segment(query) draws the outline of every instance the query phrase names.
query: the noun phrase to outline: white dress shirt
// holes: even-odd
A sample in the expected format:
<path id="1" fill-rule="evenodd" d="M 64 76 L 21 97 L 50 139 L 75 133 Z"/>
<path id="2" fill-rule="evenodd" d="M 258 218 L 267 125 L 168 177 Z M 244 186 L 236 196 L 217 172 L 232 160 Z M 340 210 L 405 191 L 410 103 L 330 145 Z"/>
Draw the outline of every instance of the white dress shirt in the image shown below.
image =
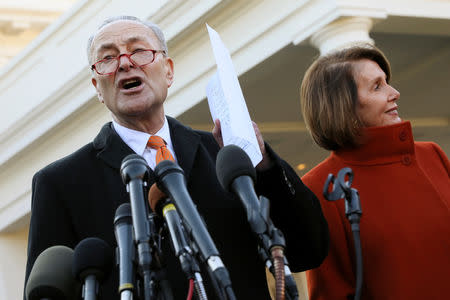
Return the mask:
<path id="1" fill-rule="evenodd" d="M 119 124 L 113 120 L 112 122 L 115 130 L 124 142 L 136 153 L 142 156 L 147 162 L 150 167 L 154 170 L 156 163 L 156 154 L 157 150 L 149 147 L 147 147 L 147 141 L 152 135 L 147 133 L 127 128 Z M 165 117 L 164 125 L 155 135 L 163 138 L 167 145 L 166 145 L 177 163 L 177 159 L 173 147 L 168 124 L 167 118 Z"/>

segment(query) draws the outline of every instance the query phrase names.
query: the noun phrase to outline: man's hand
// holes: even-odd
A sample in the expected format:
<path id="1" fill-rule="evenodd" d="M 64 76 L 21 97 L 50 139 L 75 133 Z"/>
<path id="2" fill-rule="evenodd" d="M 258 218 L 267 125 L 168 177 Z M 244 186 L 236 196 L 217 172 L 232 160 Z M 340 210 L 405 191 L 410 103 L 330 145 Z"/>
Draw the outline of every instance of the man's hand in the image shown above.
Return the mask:
<path id="1" fill-rule="evenodd" d="M 257 170 L 260 171 L 266 170 L 270 168 L 273 163 L 272 159 L 269 156 L 266 151 L 264 141 L 261 133 L 256 123 L 252 121 L 252 123 L 255 133 L 257 140 L 262 156 L 262 160 L 256 167 Z M 212 131 L 212 133 L 216 141 L 220 147 L 221 148 L 224 146 L 223 141 L 221 130 L 220 120 L 216 119 L 214 123 L 214 127 Z"/>
<path id="2" fill-rule="evenodd" d="M 216 141 L 220 148 L 221 148 L 225 145 L 223 145 L 223 140 L 221 130 L 220 120 L 218 119 L 217 118 L 214 122 L 214 127 L 212 131 L 212 133 Z"/>

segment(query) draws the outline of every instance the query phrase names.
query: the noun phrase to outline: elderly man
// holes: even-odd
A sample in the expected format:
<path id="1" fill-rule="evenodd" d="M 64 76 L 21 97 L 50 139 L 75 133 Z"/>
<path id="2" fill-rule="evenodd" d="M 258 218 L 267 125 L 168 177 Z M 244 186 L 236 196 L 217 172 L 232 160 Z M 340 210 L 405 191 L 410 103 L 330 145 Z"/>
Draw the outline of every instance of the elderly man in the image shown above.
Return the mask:
<path id="1" fill-rule="evenodd" d="M 112 116 L 112 122 L 105 124 L 93 141 L 70 155 L 49 165 L 37 173 L 33 179 L 32 212 L 29 236 L 27 277 L 38 255 L 45 249 L 54 245 L 65 245 L 72 248 L 85 237 L 99 237 L 115 248 L 113 221 L 116 207 L 130 200 L 119 172 L 122 159 L 129 154 L 136 153 L 144 157 L 154 170 L 156 150 L 146 146 L 149 138 L 156 135 L 163 138 L 174 159 L 184 171 L 189 192 L 203 218 L 229 272 L 237 299 L 270 299 L 266 286 L 264 266 L 257 253 L 257 243 L 247 222 L 245 212 L 239 200 L 222 189 L 215 175 L 215 160 L 221 144 L 220 130 L 218 122 L 212 134 L 187 128 L 172 118 L 165 116 L 163 104 L 174 79 L 174 68 L 172 59 L 168 56 L 167 47 L 161 30 L 154 24 L 145 22 L 133 17 L 115 17 L 105 21 L 88 41 L 88 55 L 92 70 L 92 84 L 96 89 L 99 101 L 106 105 Z M 267 196 L 271 201 L 272 219 L 277 227 L 283 231 L 287 241 L 288 257 L 292 271 L 301 271 L 318 266 L 326 256 L 328 244 L 327 226 L 317 199 L 311 191 L 306 188 L 289 165 L 278 157 L 264 142 L 255 124 L 255 130 L 264 159 L 257 167 L 257 193 Z M 169 278 L 175 299 L 181 299 L 187 295 L 187 282 L 165 238 L 163 245 Z M 101 286 L 100 299 L 118 299 L 118 273 L 115 269 Z M 206 280 L 206 285 L 211 291 L 211 284 Z M 211 300 L 216 296 L 209 292 Z"/>

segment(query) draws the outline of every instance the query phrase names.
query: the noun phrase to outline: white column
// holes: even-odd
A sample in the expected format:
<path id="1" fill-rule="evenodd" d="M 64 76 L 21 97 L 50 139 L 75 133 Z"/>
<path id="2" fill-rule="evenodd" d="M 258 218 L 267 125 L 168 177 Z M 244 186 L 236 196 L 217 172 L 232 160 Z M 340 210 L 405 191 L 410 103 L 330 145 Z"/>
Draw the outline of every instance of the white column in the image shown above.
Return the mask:
<path id="1" fill-rule="evenodd" d="M 364 43 L 374 44 L 374 42 L 369 35 L 373 23 L 371 18 L 365 17 L 342 17 L 325 26 L 313 34 L 310 39 L 311 44 L 320 50 L 321 55 L 325 55 L 331 51 L 348 47 L 355 44 Z"/>
<path id="2" fill-rule="evenodd" d="M 28 229 L 24 229 L 13 233 L 0 233 L 0 299 L 22 299 L 24 283 L 27 252 L 27 245 Z"/>

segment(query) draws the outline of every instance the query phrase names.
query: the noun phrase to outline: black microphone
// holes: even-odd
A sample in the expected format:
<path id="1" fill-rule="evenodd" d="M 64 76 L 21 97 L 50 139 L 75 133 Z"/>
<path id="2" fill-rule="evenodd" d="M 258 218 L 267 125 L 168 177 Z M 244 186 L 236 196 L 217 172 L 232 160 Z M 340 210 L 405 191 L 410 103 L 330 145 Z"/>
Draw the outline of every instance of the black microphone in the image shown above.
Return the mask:
<path id="1" fill-rule="evenodd" d="M 127 186 L 127 190 L 130 195 L 130 199 L 132 216 L 133 226 L 137 243 L 148 243 L 150 239 L 150 231 L 147 217 L 148 213 L 146 203 L 145 205 L 144 190 L 144 186 L 146 185 L 149 174 L 149 168 L 144 158 L 136 154 L 132 154 L 125 157 L 122 162 L 120 170 L 123 182 Z M 150 255 L 150 249 L 146 249 L 149 255 Z"/>
<path id="2" fill-rule="evenodd" d="M 261 234 L 265 232 L 267 228 L 266 224 L 260 213 L 260 203 L 258 198 L 254 189 L 254 183 L 256 180 L 256 172 L 250 159 L 243 149 L 234 145 L 227 145 L 220 150 L 217 156 L 216 165 L 216 171 L 219 182 L 225 190 L 235 193 L 239 198 L 246 211 L 248 220 L 254 232 L 258 234 Z"/>
<path id="3" fill-rule="evenodd" d="M 133 299 L 134 281 L 134 267 L 135 249 L 133 241 L 132 230 L 133 230 L 132 225 L 131 208 L 129 203 L 125 203 L 117 207 L 114 221 L 115 235 L 118 247 L 117 248 L 116 255 L 119 267 L 119 286 L 118 290 L 122 300 L 129 300 Z"/>
<path id="4" fill-rule="evenodd" d="M 82 297 L 86 300 L 94 300 L 97 298 L 99 289 L 99 284 L 111 270 L 112 264 L 112 249 L 106 242 L 98 238 L 92 237 L 81 240 L 74 250 L 74 256 L 72 268 L 73 275 L 81 282 L 83 283 Z"/>
<path id="5" fill-rule="evenodd" d="M 165 220 L 167 225 L 176 257 L 180 259 L 183 271 L 187 274 L 189 280 L 194 278 L 194 273 L 190 273 L 191 269 L 186 260 L 193 252 L 189 245 L 184 232 L 179 215 L 173 203 L 160 190 L 154 183 L 150 189 L 148 198 L 149 200 L 150 206 L 154 212 Z"/>
<path id="6" fill-rule="evenodd" d="M 146 186 L 149 178 L 149 168 L 144 158 L 136 154 L 130 154 L 123 159 L 120 170 L 123 182 L 126 184 L 130 197 L 131 208 L 134 233 L 134 239 L 137 246 L 138 258 L 139 266 L 142 271 L 144 279 L 144 298 L 148 300 L 152 298 L 154 293 L 151 277 L 152 251 L 150 244 L 151 235 L 150 232 L 150 223 L 148 219 L 148 210 L 144 196 L 144 186 Z"/>
<path id="7" fill-rule="evenodd" d="M 182 269 L 188 279 L 194 281 L 195 290 L 197 293 L 199 299 L 207 299 L 205 290 L 197 261 L 194 256 L 194 251 L 192 250 L 189 238 L 185 236 L 185 231 L 180 217 L 175 206 L 169 198 L 160 190 L 156 184 L 153 184 L 150 189 L 148 195 L 150 206 L 157 215 L 165 220 L 171 239 L 175 255 L 179 260 Z"/>
<path id="8" fill-rule="evenodd" d="M 73 257 L 73 250 L 65 246 L 53 246 L 43 251 L 37 258 L 30 273 L 25 290 L 26 300 L 42 300 L 46 299 L 51 300 L 74 300 L 75 298 L 77 284 L 71 272 Z"/>
<path id="9" fill-rule="evenodd" d="M 235 297 L 231 287 L 231 281 L 228 272 L 221 259 L 218 251 L 213 241 L 188 192 L 183 170 L 175 163 L 169 160 L 163 160 L 155 168 L 156 182 L 158 187 L 171 198 L 182 218 L 186 229 L 193 238 L 204 262 L 206 262 L 209 268 L 217 281 L 221 286 L 230 299 L 234 299 Z"/>
<path id="10" fill-rule="evenodd" d="M 287 292 L 288 299 L 298 299 L 297 289 L 286 260 L 284 256 L 285 242 L 283 234 L 274 226 L 269 216 L 269 200 L 263 196 L 259 201 L 254 188 L 254 183 L 256 180 L 256 172 L 251 160 L 244 150 L 235 145 L 227 145 L 220 150 L 217 156 L 216 163 L 216 171 L 218 179 L 223 188 L 237 195 L 244 207 L 246 212 L 248 221 L 253 231 L 256 235 L 260 246 L 263 250 L 260 254 L 267 264 L 270 256 L 273 261 L 275 277 L 277 284 L 277 298 L 279 293 L 284 294 L 284 279 L 287 278 L 286 283 Z"/>

